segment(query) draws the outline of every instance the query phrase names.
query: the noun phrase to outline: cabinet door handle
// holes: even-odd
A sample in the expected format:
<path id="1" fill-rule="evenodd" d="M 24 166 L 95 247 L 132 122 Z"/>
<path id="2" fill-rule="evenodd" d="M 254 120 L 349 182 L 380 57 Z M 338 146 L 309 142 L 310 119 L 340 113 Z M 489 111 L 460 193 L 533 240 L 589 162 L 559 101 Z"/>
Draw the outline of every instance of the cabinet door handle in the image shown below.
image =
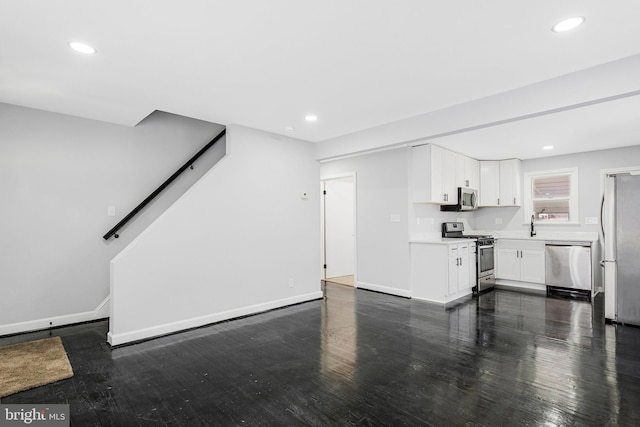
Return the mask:
<path id="1" fill-rule="evenodd" d="M 466 187 L 469 187 L 469 180 L 465 180 L 465 183 Z"/>
<path id="2" fill-rule="evenodd" d="M 513 203 L 515 206 L 516 204 L 516 199 L 514 196 Z"/>
<path id="3" fill-rule="evenodd" d="M 464 265 L 463 264 L 463 260 L 464 259 L 460 258 L 460 266 Z"/>
<path id="4" fill-rule="evenodd" d="M 497 201 L 497 205 L 500 205 L 500 198 L 498 198 Z"/>

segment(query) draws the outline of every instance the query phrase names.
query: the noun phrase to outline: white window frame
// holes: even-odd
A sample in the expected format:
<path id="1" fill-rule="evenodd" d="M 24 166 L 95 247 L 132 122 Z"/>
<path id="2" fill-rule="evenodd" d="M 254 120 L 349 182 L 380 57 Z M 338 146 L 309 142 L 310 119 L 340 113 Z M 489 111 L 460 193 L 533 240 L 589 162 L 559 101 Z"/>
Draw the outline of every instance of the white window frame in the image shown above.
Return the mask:
<path id="1" fill-rule="evenodd" d="M 579 172 L 578 167 L 542 171 L 524 172 L 523 187 L 523 205 L 524 223 L 527 224 L 531 222 L 531 216 L 534 212 L 533 208 L 532 191 L 531 193 L 533 179 L 561 175 L 570 175 L 570 187 L 569 221 L 535 221 L 536 224 L 563 225 L 573 225 L 580 224 L 579 218 Z"/>

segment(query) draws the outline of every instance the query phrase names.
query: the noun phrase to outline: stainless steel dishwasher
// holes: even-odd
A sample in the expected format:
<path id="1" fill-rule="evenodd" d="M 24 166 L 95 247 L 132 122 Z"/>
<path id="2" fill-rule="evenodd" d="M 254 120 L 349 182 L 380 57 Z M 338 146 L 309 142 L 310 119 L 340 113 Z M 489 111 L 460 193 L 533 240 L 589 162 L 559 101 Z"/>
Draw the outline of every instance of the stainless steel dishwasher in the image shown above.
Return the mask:
<path id="1" fill-rule="evenodd" d="M 545 249 L 545 271 L 546 285 L 573 290 L 590 291 L 592 290 L 591 251 L 590 243 L 586 242 L 573 242 L 547 241 Z"/>

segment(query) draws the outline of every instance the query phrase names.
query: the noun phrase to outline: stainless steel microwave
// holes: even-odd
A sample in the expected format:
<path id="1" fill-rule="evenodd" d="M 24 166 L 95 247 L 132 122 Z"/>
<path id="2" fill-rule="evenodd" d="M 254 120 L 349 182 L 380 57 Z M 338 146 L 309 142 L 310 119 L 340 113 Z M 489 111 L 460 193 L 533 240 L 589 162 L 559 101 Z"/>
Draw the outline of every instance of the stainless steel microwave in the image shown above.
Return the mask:
<path id="1" fill-rule="evenodd" d="M 458 199 L 457 204 L 453 205 L 441 205 L 440 210 L 443 211 L 468 211 L 477 209 L 478 199 L 478 194 L 477 190 L 465 187 L 458 187 Z"/>

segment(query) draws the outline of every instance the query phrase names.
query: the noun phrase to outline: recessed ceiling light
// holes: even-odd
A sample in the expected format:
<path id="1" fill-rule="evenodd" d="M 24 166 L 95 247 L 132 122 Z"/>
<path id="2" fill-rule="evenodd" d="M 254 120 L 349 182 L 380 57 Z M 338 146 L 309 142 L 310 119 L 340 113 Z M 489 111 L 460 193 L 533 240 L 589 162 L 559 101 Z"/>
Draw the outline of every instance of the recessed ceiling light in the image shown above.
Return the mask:
<path id="1" fill-rule="evenodd" d="M 314 122 L 317 121 L 318 117 L 315 115 L 307 115 L 306 117 L 305 115 L 305 120 L 310 122 Z"/>
<path id="2" fill-rule="evenodd" d="M 296 129 L 292 126 L 286 126 L 284 129 L 285 131 L 290 132 L 294 132 L 295 130 Z"/>
<path id="3" fill-rule="evenodd" d="M 555 147 L 551 145 L 546 145 L 548 146 L 544 146 L 543 149 L 544 150 L 551 150 Z"/>
<path id="4" fill-rule="evenodd" d="M 73 41 L 68 43 L 69 47 L 78 52 L 86 54 L 94 54 L 96 53 L 96 49 L 91 46 L 81 42 L 80 42 Z"/>
<path id="5" fill-rule="evenodd" d="M 552 27 L 552 31 L 557 32 L 563 32 L 568 31 L 574 29 L 579 26 L 585 22 L 585 17 L 579 16 L 577 17 L 572 17 L 561 21 L 556 24 Z"/>

